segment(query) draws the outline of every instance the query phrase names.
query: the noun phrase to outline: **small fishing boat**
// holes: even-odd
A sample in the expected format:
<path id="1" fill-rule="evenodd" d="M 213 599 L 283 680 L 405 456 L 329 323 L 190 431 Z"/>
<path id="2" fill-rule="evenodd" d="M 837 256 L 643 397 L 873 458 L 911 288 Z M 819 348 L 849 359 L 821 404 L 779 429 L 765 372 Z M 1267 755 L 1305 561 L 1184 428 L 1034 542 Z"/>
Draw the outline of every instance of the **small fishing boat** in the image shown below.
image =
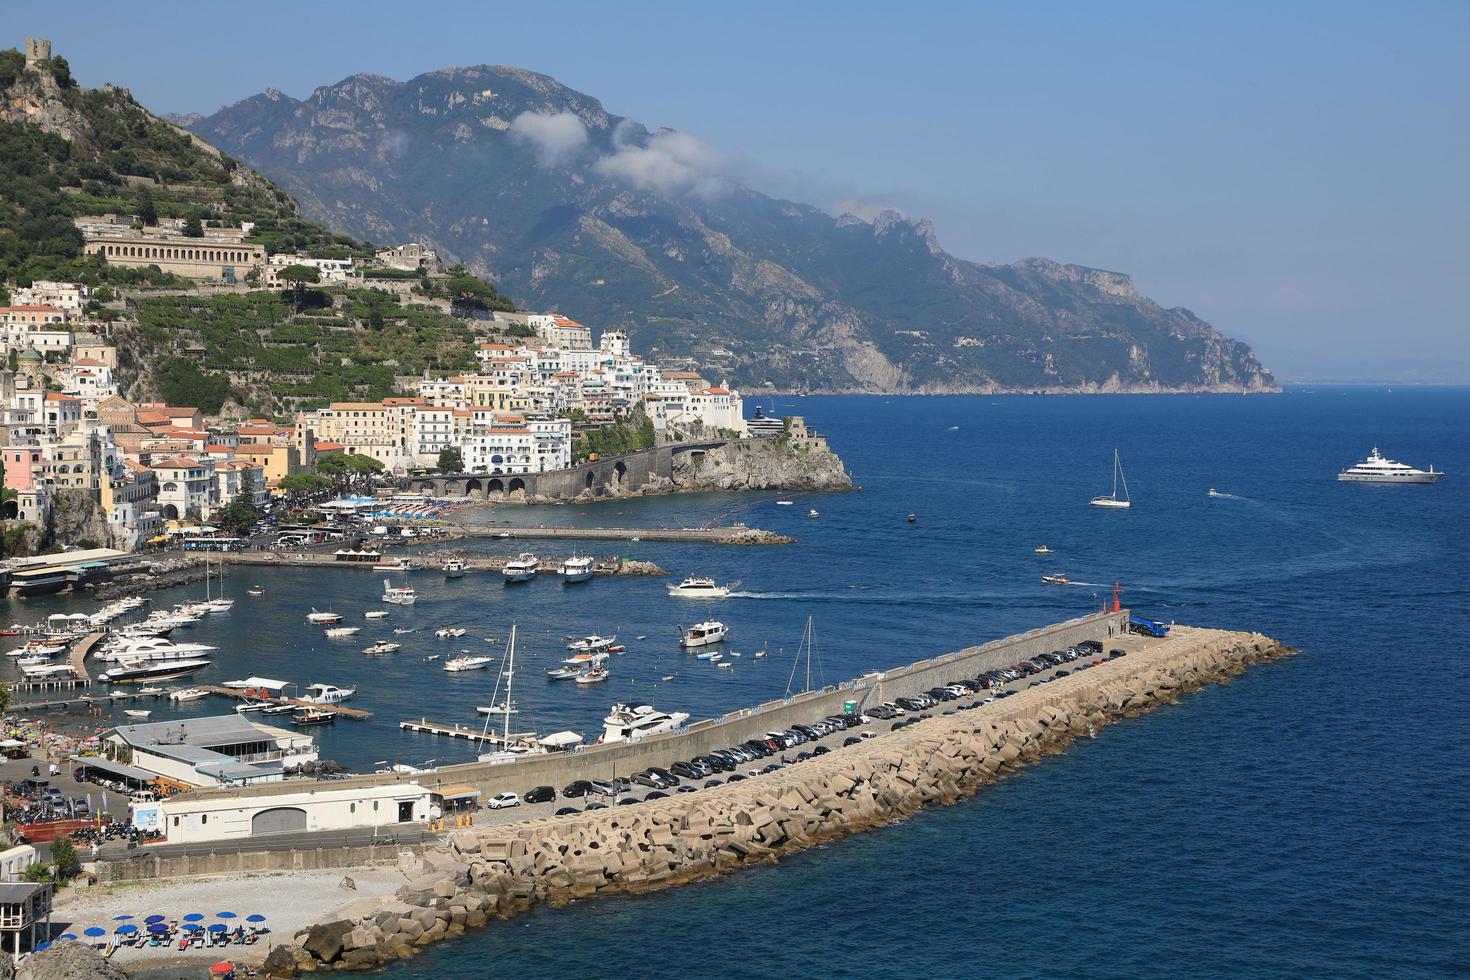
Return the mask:
<path id="1" fill-rule="evenodd" d="M 780 499 L 775 502 L 777 506 L 793 506 L 793 501 L 786 499 Z"/>
<path id="2" fill-rule="evenodd" d="M 330 625 L 342 622 L 343 617 L 339 614 L 329 611 L 324 612 L 318 611 L 313 608 L 306 618 L 308 622 L 317 625 Z"/>
<path id="3" fill-rule="evenodd" d="M 466 569 L 464 562 L 457 559 L 448 559 L 443 566 L 443 571 L 446 579 L 454 579 L 461 578 L 465 575 Z"/>
<path id="4" fill-rule="evenodd" d="M 1052 553 L 1052 550 L 1046 544 L 1041 544 L 1033 549 L 1033 554 L 1043 555 Z"/>
<path id="5" fill-rule="evenodd" d="M 696 659 L 708 661 L 716 661 L 723 659 L 722 654 L 716 651 L 707 651 L 696 655 Z"/>
<path id="6" fill-rule="evenodd" d="M 660 678 L 662 682 L 668 682 L 673 680 L 675 675 L 664 675 Z"/>
<path id="7" fill-rule="evenodd" d="M 589 557 L 579 557 L 574 555 L 569 557 L 560 564 L 559 571 L 562 577 L 563 584 L 573 584 L 587 581 L 593 577 L 593 559 Z"/>
<path id="8" fill-rule="evenodd" d="M 389 611 L 377 610 L 372 610 L 364 612 L 364 618 L 367 620 L 379 620 L 387 618 L 389 615 Z"/>
<path id="9" fill-rule="evenodd" d="M 380 641 L 363 649 L 363 653 L 369 655 L 384 655 L 393 653 L 401 649 L 401 644 L 388 641 Z"/>
<path id="10" fill-rule="evenodd" d="M 446 661 L 443 665 L 444 670 L 450 672 L 462 672 L 483 669 L 495 660 L 487 656 L 462 656 Z"/>
<path id="11" fill-rule="evenodd" d="M 1065 585 L 1072 584 L 1066 575 L 1061 574 L 1043 576 L 1042 580 L 1044 584 L 1055 585 Z"/>
<path id="12" fill-rule="evenodd" d="M 907 516 L 907 522 L 911 524 L 916 523 L 917 519 L 916 514 L 911 512 Z"/>
<path id="13" fill-rule="evenodd" d="M 400 558 L 398 559 L 389 559 L 376 563 L 371 566 L 374 571 L 385 571 L 389 572 L 400 571 L 408 571 L 412 567 L 407 559 Z"/>
<path id="14" fill-rule="evenodd" d="M 299 726 L 316 726 L 334 722 L 337 716 L 336 712 L 315 707 L 301 708 L 294 711 L 291 717 L 292 724 Z"/>
<path id="15" fill-rule="evenodd" d="M 384 592 L 380 600 L 386 603 L 406 606 L 415 604 L 417 598 L 416 591 L 409 586 L 393 587 L 388 579 L 384 579 Z"/>
<path id="16" fill-rule="evenodd" d="M 502 570 L 503 577 L 506 583 L 523 583 L 534 579 L 539 570 L 539 561 L 533 553 L 522 553 L 517 558 L 507 561 Z"/>
<path id="17" fill-rule="evenodd" d="M 329 638 L 348 638 L 360 632 L 360 627 L 340 627 L 330 627 L 324 630 L 325 636 Z"/>
<path id="18" fill-rule="evenodd" d="M 1230 495 L 1218 491 L 1214 488 L 1210 488 L 1208 492 L 1207 496 L 1211 498 L 1222 498 Z"/>
<path id="19" fill-rule="evenodd" d="M 151 711 L 144 709 L 124 709 L 123 714 L 131 718 L 145 720 L 151 716 Z"/>
<path id="20" fill-rule="evenodd" d="M 814 519 L 820 517 L 820 513 L 814 508 L 808 510 L 807 517 Z"/>
<path id="21" fill-rule="evenodd" d="M 197 688 L 186 688 L 173 691 L 169 693 L 169 700 L 176 702 L 187 702 L 201 699 L 207 697 L 210 693 L 205 690 Z"/>
<path id="22" fill-rule="evenodd" d="M 396 627 L 393 631 L 394 635 L 404 635 L 416 632 L 416 628 L 400 627 Z"/>
<path id="23" fill-rule="evenodd" d="M 247 595 L 254 597 L 260 597 L 265 595 L 265 591 L 263 587 L 256 585 L 258 586 L 252 586 L 247 589 Z"/>
<path id="24" fill-rule="evenodd" d="M 603 682 L 607 680 L 609 673 L 605 668 L 599 667 L 593 667 L 579 674 L 575 679 L 575 683 L 582 685 L 594 684 Z"/>
<path id="25" fill-rule="evenodd" d="M 435 635 L 440 638 L 456 638 L 466 636 L 467 630 L 463 628 L 441 628 L 435 631 Z"/>

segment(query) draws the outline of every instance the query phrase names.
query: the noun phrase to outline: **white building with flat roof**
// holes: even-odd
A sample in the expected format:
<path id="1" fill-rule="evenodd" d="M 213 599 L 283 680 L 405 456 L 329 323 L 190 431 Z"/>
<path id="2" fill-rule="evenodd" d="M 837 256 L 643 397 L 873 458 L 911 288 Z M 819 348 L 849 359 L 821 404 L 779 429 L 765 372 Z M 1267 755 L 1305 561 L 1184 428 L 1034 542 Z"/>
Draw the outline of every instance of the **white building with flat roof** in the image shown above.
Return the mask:
<path id="1" fill-rule="evenodd" d="M 160 829 L 169 844 L 235 840 L 269 836 L 273 834 L 357 830 L 374 831 L 406 823 L 427 824 L 430 818 L 430 790 L 416 783 L 334 789 L 327 782 L 298 792 L 207 800 L 185 795 L 157 803 L 134 806 L 134 825 L 143 829 Z"/>

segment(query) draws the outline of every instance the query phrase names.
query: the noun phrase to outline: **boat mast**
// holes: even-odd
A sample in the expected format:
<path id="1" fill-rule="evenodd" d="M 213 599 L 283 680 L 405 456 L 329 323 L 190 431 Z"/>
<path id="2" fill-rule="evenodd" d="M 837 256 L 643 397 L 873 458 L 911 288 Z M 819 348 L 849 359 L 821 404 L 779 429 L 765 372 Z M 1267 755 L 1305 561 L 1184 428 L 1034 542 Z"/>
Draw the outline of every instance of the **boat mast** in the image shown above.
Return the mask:
<path id="1" fill-rule="evenodd" d="M 511 692 L 513 677 L 513 667 L 516 632 L 516 625 L 512 624 L 508 644 L 506 674 L 506 688 L 507 692 L 504 704 L 504 727 L 502 743 L 503 748 L 508 745 L 508 740 L 512 705 L 513 705 Z"/>
<path id="2" fill-rule="evenodd" d="M 1116 499 L 1116 482 L 1119 477 L 1122 478 L 1124 493 L 1124 500 L 1130 500 L 1126 480 L 1126 475 L 1123 474 L 1120 457 L 1118 456 L 1118 452 L 1115 448 L 1115 463 L 1116 463 L 1114 495 Z"/>

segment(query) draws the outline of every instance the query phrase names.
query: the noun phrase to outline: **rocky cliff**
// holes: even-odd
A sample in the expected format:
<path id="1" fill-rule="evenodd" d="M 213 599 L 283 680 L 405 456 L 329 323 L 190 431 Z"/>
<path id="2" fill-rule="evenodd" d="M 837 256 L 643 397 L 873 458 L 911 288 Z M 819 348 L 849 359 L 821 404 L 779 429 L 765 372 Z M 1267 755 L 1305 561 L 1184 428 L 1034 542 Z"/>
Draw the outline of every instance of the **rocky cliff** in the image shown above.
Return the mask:
<path id="1" fill-rule="evenodd" d="M 650 129 L 545 76 L 506 65 L 438 70 L 403 83 L 376 75 L 355 75 L 299 101 L 272 89 L 203 118 L 181 118 L 191 129 L 285 184 L 308 213 L 342 230 L 377 240 L 424 240 L 502 285 L 521 305 L 561 311 L 592 325 L 628 330 L 636 347 L 750 388 L 767 385 L 787 390 L 955 392 L 1012 390 L 1043 391 L 1276 390 L 1276 383 L 1245 344 L 1227 337 L 1186 309 L 1167 309 L 1138 293 L 1127 275 L 1037 259 L 994 265 L 962 260 L 944 251 L 930 223 L 887 211 L 870 221 L 766 196 L 722 174 L 718 156 L 690 134 Z"/>
<path id="2" fill-rule="evenodd" d="M 798 491 L 853 490 L 853 483 L 840 458 L 828 448 L 824 438 L 806 433 L 803 425 L 800 434 L 764 439 L 752 439 L 728 443 L 719 449 L 698 455 L 688 454 L 675 457 L 671 482 L 674 490 L 681 492 L 762 490 Z"/>

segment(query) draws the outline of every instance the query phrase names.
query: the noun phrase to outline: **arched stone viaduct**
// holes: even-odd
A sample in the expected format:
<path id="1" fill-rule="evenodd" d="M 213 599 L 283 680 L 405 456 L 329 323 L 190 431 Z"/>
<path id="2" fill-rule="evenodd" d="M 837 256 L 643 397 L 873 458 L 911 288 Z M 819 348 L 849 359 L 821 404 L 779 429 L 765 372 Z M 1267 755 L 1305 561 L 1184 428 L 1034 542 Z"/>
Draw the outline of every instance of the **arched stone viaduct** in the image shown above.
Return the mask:
<path id="1" fill-rule="evenodd" d="M 727 446 L 725 441 L 673 444 L 602 458 L 595 462 L 585 462 L 564 470 L 517 474 L 477 473 L 443 474 L 404 478 L 400 484 L 402 490 L 434 497 L 503 500 L 536 497 L 552 499 L 571 499 L 587 491 L 598 497 L 611 496 L 642 487 L 656 477 L 671 478 L 674 458 L 683 454 L 702 454 Z"/>

